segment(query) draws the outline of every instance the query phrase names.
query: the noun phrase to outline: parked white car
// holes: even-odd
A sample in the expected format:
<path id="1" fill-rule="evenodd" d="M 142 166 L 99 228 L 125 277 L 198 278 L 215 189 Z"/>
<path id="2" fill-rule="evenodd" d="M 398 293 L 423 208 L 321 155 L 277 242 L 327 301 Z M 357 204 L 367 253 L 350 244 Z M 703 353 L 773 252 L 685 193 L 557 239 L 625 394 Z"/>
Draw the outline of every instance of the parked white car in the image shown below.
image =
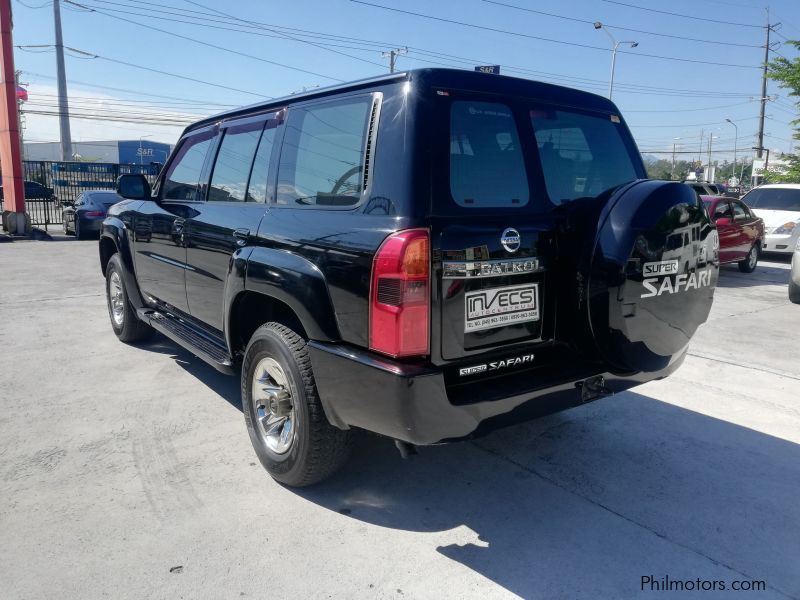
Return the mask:
<path id="1" fill-rule="evenodd" d="M 764 221 L 766 234 L 762 247 L 762 251 L 790 254 L 794 251 L 800 237 L 800 184 L 767 184 L 753 189 L 741 199 L 752 209 L 754 213 Z"/>

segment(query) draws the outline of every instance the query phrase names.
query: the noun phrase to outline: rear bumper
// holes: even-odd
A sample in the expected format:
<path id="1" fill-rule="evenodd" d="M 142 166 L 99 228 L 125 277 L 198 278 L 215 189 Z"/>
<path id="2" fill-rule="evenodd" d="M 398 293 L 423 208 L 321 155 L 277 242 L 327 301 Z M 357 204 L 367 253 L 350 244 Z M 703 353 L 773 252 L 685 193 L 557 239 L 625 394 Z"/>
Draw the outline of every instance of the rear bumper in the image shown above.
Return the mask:
<path id="1" fill-rule="evenodd" d="M 102 225 L 105 217 L 91 217 L 79 216 L 80 226 L 81 230 L 85 232 L 98 232 L 98 233 L 102 231 Z"/>
<path id="2" fill-rule="evenodd" d="M 684 354 L 662 371 L 654 373 L 641 373 L 626 377 L 606 372 L 596 365 L 572 366 L 558 374 L 521 372 L 491 380 L 489 389 L 485 383 L 448 386 L 441 370 L 398 363 L 363 350 L 337 344 L 310 342 L 309 347 L 317 387 L 329 421 L 339 428 L 357 427 L 417 445 L 425 445 L 477 436 L 499 427 L 543 416 L 579 405 L 607 394 L 581 396 L 581 385 L 588 379 L 602 375 L 608 393 L 619 392 L 650 380 L 666 376 L 679 367 L 683 360 Z M 487 393 L 492 393 L 491 400 L 485 400 Z"/>

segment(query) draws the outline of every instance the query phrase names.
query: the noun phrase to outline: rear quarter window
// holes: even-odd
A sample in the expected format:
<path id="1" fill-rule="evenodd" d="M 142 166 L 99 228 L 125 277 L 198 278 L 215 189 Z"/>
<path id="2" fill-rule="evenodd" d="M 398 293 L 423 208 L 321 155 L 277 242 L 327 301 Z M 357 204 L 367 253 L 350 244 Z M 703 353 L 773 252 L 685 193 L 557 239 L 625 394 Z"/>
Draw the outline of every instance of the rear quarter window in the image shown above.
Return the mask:
<path id="1" fill-rule="evenodd" d="M 284 141 L 282 145 L 278 176 L 277 204 L 297 206 L 313 205 L 322 206 L 352 206 L 359 202 L 363 191 L 366 144 L 371 110 L 375 101 L 372 95 L 356 97 L 325 102 L 315 105 L 290 109 Z"/>

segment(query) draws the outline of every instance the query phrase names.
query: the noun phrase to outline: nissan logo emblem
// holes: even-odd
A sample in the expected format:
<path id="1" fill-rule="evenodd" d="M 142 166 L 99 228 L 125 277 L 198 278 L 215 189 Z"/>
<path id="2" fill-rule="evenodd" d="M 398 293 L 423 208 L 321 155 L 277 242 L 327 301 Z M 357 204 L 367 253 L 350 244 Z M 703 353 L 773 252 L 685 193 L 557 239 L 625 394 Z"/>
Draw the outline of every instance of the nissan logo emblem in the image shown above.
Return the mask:
<path id="1" fill-rule="evenodd" d="M 509 253 L 513 253 L 517 251 L 521 244 L 521 240 L 519 232 L 513 228 L 508 228 L 503 231 L 500 240 L 501 244 Z"/>

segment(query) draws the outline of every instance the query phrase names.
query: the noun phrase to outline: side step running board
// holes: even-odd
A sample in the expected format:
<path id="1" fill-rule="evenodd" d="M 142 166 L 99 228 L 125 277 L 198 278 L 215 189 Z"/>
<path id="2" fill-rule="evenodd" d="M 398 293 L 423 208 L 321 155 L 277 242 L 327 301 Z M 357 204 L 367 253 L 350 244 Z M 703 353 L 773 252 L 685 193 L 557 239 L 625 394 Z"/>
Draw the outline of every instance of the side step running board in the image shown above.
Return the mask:
<path id="1" fill-rule="evenodd" d="M 233 361 L 229 355 L 226 348 L 209 337 L 183 321 L 167 313 L 160 312 L 150 308 L 137 309 L 138 316 L 146 323 L 219 371 L 229 375 L 234 375 Z"/>

